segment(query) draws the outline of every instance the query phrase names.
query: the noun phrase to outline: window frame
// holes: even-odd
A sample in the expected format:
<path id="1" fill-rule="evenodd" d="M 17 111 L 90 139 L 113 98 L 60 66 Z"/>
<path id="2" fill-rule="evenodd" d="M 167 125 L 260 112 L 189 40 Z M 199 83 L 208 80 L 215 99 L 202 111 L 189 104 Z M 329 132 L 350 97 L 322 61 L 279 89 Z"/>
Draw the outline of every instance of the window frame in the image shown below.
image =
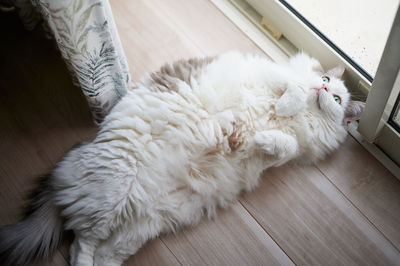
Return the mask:
<path id="1" fill-rule="evenodd" d="M 395 162 L 400 166 L 400 132 L 396 130 L 390 122 L 390 120 L 396 107 L 396 101 L 400 99 L 400 51 L 398 48 L 400 41 L 400 8 L 397 9 L 394 21 L 377 70 L 370 92 L 367 99 L 365 108 L 359 124 L 358 130 L 369 142 L 374 143 L 378 146 Z"/>

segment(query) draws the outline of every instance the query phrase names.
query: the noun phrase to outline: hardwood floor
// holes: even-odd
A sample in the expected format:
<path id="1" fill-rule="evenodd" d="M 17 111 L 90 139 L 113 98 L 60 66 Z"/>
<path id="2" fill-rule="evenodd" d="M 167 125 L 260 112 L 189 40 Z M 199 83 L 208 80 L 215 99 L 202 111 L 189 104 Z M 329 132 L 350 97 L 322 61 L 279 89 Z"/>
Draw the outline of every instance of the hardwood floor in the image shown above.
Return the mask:
<path id="1" fill-rule="evenodd" d="M 356 265 L 400 265 L 400 181 L 394 177 L 358 143 L 353 138 L 349 137 L 339 150 L 317 165 L 301 168 L 289 165 L 267 170 L 261 179 L 259 187 L 252 192 L 242 195 L 237 203 L 229 209 L 219 211 L 217 218 L 211 220 L 203 219 L 199 225 L 193 228 L 185 228 L 175 234 L 163 235 L 147 244 L 124 264 L 129 265 Z M 16 222 L 20 217 L 20 209 L 29 190 L 33 188 L 37 176 L 50 170 L 72 146 L 78 142 L 92 137 L 96 130 L 84 98 L 79 88 L 73 87 L 67 71 L 52 42 L 45 38 L 40 27 L 32 32 L 26 32 L 14 14 L 0 14 L 0 33 L 2 37 L 0 44 L 0 133 L 0 225 Z M 207 0 L 151 0 L 110 0 L 116 23 L 135 82 L 147 72 L 155 70 L 164 63 L 183 58 L 218 54 L 233 49 L 263 54 L 260 50 Z M 69 235 L 63 245 L 47 265 L 67 265 L 69 260 L 68 247 L 72 236 Z"/>

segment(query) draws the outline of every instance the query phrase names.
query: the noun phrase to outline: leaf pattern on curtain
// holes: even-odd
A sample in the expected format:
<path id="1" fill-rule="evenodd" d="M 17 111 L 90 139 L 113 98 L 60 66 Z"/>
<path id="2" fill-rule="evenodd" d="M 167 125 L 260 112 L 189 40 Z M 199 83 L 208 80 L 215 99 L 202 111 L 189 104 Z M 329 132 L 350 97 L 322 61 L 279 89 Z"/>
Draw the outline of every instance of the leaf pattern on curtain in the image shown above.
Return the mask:
<path id="1" fill-rule="evenodd" d="M 118 35 L 109 4 L 107 0 L 32 0 L 32 3 L 38 8 L 45 19 L 54 36 L 63 57 L 72 76 L 74 84 L 80 86 L 88 101 L 91 110 L 96 120 L 100 122 L 115 104 L 127 91 L 131 81 L 128 66 L 126 60 Z"/>

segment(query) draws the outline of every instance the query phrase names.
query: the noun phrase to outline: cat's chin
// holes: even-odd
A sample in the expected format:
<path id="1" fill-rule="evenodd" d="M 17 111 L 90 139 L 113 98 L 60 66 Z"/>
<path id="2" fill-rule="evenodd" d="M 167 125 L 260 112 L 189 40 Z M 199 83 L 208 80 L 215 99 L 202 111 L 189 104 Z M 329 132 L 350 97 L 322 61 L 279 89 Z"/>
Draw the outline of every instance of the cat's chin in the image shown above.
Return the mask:
<path id="1" fill-rule="evenodd" d="M 328 111 L 329 109 L 329 99 L 327 99 L 331 96 L 326 91 L 322 90 L 319 90 L 315 93 L 317 94 L 316 98 L 317 98 L 316 100 L 318 108 L 322 111 Z"/>
<path id="2" fill-rule="evenodd" d="M 316 109 L 320 111 L 321 111 L 321 102 L 320 104 L 321 99 L 320 98 L 320 94 L 316 89 L 315 93 L 313 89 L 313 93 L 310 94 L 308 100 L 308 105 L 311 106 L 315 106 L 315 110 Z"/>
<path id="3" fill-rule="evenodd" d="M 319 110 L 321 110 L 320 99 L 320 94 L 317 94 L 316 101 L 317 106 Z"/>

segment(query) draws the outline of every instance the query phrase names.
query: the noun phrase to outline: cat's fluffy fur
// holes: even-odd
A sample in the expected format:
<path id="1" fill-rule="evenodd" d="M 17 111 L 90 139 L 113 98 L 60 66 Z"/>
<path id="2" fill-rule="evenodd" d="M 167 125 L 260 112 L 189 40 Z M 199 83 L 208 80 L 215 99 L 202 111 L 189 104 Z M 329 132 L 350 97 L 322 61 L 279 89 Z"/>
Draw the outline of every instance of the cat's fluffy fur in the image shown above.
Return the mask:
<path id="1" fill-rule="evenodd" d="M 116 105 L 101 125 L 101 129 L 94 140 L 70 151 L 54 170 L 33 204 L 34 210 L 30 216 L 19 224 L 3 227 L 0 231 L 0 252 L 4 261 L 23 263 L 35 256 L 47 256 L 57 245 L 64 218 L 64 229 L 72 229 L 76 236 L 71 248 L 71 265 L 118 265 L 135 252 L 148 240 L 156 237 L 162 232 L 173 231 L 181 226 L 194 225 L 205 215 L 212 217 L 218 207 L 226 207 L 233 202 L 241 191 L 248 191 L 255 187 L 263 169 L 292 161 L 312 163 L 337 148 L 347 135 L 343 121 L 346 117 L 357 118 L 361 110 L 356 102 L 349 104 L 350 96 L 340 77 L 344 69 L 339 67 L 324 73 L 319 63 L 305 54 L 300 54 L 290 60 L 290 64 L 282 66 L 258 56 L 232 52 L 213 58 L 184 61 L 165 66 L 161 70 L 146 77 Z M 327 75 L 331 79 L 323 87 L 322 75 Z M 333 95 L 341 97 L 341 103 L 335 102 Z"/>

